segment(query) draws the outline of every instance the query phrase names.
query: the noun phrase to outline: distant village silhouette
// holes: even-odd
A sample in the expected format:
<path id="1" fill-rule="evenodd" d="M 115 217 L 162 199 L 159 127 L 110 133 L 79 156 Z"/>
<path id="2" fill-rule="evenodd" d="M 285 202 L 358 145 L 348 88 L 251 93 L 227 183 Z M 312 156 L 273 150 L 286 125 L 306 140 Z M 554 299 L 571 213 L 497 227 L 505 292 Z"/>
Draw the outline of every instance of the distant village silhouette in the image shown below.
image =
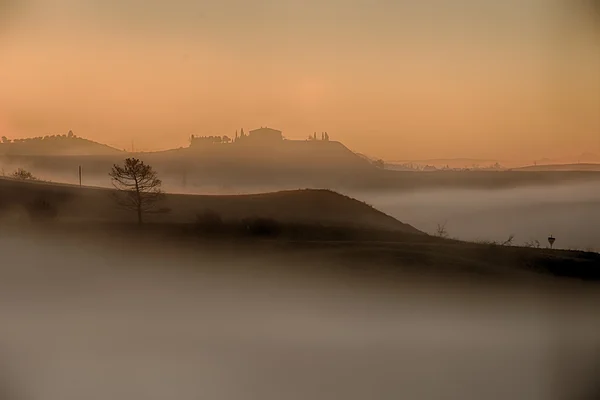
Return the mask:
<path id="1" fill-rule="evenodd" d="M 202 146 L 208 144 L 221 144 L 244 143 L 270 145 L 277 145 L 287 141 L 298 142 L 302 140 L 292 140 L 284 138 L 282 131 L 267 127 L 263 127 L 249 131 L 247 135 L 242 128 L 239 134 L 236 130 L 235 137 L 231 138 L 227 135 L 221 136 L 198 136 L 192 135 L 190 139 L 190 147 Z M 307 139 L 301 141 L 322 141 L 329 142 L 330 138 L 328 132 L 322 132 L 319 138 L 316 132 L 312 135 L 309 135 Z"/>

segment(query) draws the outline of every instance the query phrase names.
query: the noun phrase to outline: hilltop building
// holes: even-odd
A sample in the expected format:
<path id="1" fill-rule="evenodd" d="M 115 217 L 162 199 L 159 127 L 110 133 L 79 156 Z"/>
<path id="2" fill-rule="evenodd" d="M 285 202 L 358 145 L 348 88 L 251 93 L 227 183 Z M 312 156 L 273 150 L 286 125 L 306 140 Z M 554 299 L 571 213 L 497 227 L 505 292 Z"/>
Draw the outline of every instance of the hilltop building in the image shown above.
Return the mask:
<path id="1" fill-rule="evenodd" d="M 191 135 L 190 140 L 190 147 L 194 148 L 225 144 L 246 144 L 251 145 L 253 144 L 265 146 L 276 146 L 284 142 L 288 143 L 297 142 L 305 142 L 302 140 L 289 140 L 284 138 L 282 131 L 266 127 L 262 127 L 257 129 L 251 130 L 247 135 L 242 128 L 240 134 L 236 131 L 235 135 L 231 138 L 227 136 L 199 136 Z M 330 142 L 329 134 L 326 132 L 321 133 L 321 139 L 317 139 L 317 135 L 315 131 L 314 135 L 309 135 L 308 141 Z"/>
<path id="2" fill-rule="evenodd" d="M 254 142 L 267 143 L 274 143 L 281 142 L 283 139 L 282 131 L 266 127 L 261 127 L 261 128 L 253 130 L 249 132 L 248 139 Z"/>

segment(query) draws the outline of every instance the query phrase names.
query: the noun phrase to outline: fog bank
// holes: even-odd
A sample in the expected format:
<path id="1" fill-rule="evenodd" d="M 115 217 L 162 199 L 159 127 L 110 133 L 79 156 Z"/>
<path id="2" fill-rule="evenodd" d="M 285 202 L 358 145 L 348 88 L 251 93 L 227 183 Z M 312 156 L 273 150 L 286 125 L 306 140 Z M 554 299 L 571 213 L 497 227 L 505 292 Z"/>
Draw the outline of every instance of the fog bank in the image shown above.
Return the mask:
<path id="1" fill-rule="evenodd" d="M 595 376 L 591 375 L 600 347 L 600 327 L 593 317 L 598 298 L 584 287 L 571 288 L 551 287 L 467 286 L 458 282 L 443 286 L 408 280 L 391 289 L 338 278 L 282 272 L 284 265 L 267 265 L 276 259 L 266 255 L 241 254 L 218 258 L 207 252 L 192 252 L 165 245 L 159 251 L 122 245 L 107 248 L 107 242 L 93 244 L 65 239 L 10 235 L 0 234 L 1 267 L 0 300 L 2 371 L 11 399 L 198 399 L 401 399 L 572 399 L 577 392 L 589 391 Z"/>
<path id="2" fill-rule="evenodd" d="M 355 195 L 396 218 L 428 233 L 435 233 L 437 225 L 445 223 L 449 236 L 468 241 L 505 241 L 511 234 L 515 234 L 515 244 L 521 245 L 529 241 L 538 240 L 543 248 L 547 246 L 547 236 L 552 235 L 557 238 L 554 248 L 600 251 L 600 185 L 594 182 L 588 183 L 523 187 L 519 188 L 488 190 L 471 190 L 449 189 L 378 194 L 373 192 L 356 194 Z"/>

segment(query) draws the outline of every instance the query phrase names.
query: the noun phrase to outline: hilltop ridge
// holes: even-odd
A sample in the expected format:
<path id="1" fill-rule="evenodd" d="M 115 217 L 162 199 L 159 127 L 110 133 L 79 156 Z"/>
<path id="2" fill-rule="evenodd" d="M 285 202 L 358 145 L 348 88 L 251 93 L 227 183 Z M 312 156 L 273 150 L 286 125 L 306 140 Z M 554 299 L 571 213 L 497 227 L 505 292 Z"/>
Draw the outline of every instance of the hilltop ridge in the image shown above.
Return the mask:
<path id="1" fill-rule="evenodd" d="M 394 165 L 388 165 L 354 152 L 340 142 L 328 138 L 303 140 L 286 140 L 277 129 L 262 128 L 252 132 L 246 139 L 232 139 L 225 136 L 194 137 L 189 147 L 151 152 L 128 152 L 69 135 L 0 144 L 0 167 L 5 174 L 23 167 L 43 180 L 77 183 L 79 166 L 83 171 L 83 183 L 97 186 L 110 187 L 108 173 L 114 163 L 121 163 L 125 157 L 136 157 L 153 166 L 165 183 L 165 189 L 170 192 L 189 193 L 242 193 L 311 187 L 346 191 L 367 190 L 411 190 L 437 188 L 503 188 L 520 186 L 547 185 L 600 180 L 600 173 L 594 165 L 583 165 L 555 168 L 536 167 L 523 169 L 439 170 L 405 170 Z"/>
<path id="2" fill-rule="evenodd" d="M 234 141 L 225 136 L 191 137 L 190 147 L 152 152 L 125 152 L 107 147 L 99 147 L 87 142 L 85 148 L 74 151 L 77 140 L 86 141 L 70 135 L 7 143 L 3 152 L 0 148 L 0 165 L 7 171 L 25 167 L 41 179 L 74 183 L 81 165 L 86 180 L 102 187 L 110 185 L 107 174 L 113 164 L 121 162 L 124 157 L 138 157 L 154 167 L 169 184 L 172 191 L 188 187 L 257 187 L 266 184 L 272 189 L 291 189 L 301 187 L 334 188 L 333 182 L 350 182 L 358 176 L 368 176 L 382 169 L 355 153 L 339 142 L 329 140 L 329 136 L 323 135 L 323 139 L 297 140 L 285 140 L 279 131 L 267 128 L 262 128 Z"/>
<path id="3" fill-rule="evenodd" d="M 58 135 L 49 135 L 37 137 L 12 140 L 6 137 L 2 137 L 0 144 L 0 155 L 13 156 L 85 156 L 114 155 L 124 153 L 122 151 L 104 144 L 100 143 L 74 135 L 70 130 L 68 134 Z"/>

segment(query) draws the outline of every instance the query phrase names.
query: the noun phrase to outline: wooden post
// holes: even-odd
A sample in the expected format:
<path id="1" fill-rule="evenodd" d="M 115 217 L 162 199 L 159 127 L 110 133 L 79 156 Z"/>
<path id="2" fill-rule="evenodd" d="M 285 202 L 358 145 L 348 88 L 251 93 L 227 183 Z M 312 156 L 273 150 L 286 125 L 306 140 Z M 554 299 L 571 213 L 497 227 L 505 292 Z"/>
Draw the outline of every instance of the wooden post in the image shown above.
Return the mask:
<path id="1" fill-rule="evenodd" d="M 81 188 L 82 184 L 82 168 L 83 167 L 79 166 L 79 185 Z"/>

